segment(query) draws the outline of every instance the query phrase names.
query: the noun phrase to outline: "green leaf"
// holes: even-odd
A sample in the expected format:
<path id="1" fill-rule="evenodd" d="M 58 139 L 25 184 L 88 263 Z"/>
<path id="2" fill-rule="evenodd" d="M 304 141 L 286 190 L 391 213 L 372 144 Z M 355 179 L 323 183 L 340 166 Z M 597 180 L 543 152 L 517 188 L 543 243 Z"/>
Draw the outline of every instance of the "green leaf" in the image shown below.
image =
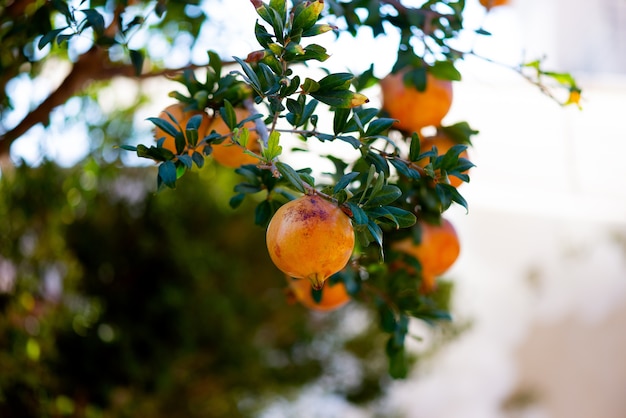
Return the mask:
<path id="1" fill-rule="evenodd" d="M 260 71 L 261 78 L 260 79 L 262 84 L 263 90 L 265 94 L 270 95 L 276 93 L 283 86 L 279 83 L 279 79 L 268 65 L 262 62 L 258 63 L 258 68 Z"/>
<path id="2" fill-rule="evenodd" d="M 455 187 L 447 184 L 439 184 L 436 186 L 440 186 L 444 188 L 445 188 L 450 197 L 450 199 L 454 202 L 458 204 L 466 209 L 466 212 L 468 212 L 468 204 L 467 202 Z"/>
<path id="3" fill-rule="evenodd" d="M 246 76 L 245 78 L 246 80 L 257 93 L 262 94 L 262 88 L 261 83 L 257 75 L 251 67 L 244 61 L 240 58 L 236 57 L 232 57 L 240 64 Z"/>
<path id="4" fill-rule="evenodd" d="M 220 114 L 223 120 L 232 132 L 237 126 L 237 118 L 236 113 L 233 106 L 228 100 L 224 100 L 224 106 L 220 108 Z"/>
<path id="5" fill-rule="evenodd" d="M 357 225 L 367 225 L 369 219 L 365 211 L 358 205 L 352 202 L 345 202 L 352 213 L 352 218 L 356 226 Z"/>
<path id="6" fill-rule="evenodd" d="M 255 27 L 255 36 L 257 40 L 262 47 L 268 49 L 269 45 L 273 40 L 272 36 L 267 30 L 264 26 L 260 25 L 257 20 Z"/>
<path id="7" fill-rule="evenodd" d="M 275 162 L 276 167 L 282 176 L 297 190 L 302 193 L 305 193 L 306 191 L 298 174 L 291 166 L 285 163 L 281 162 Z"/>
<path id="8" fill-rule="evenodd" d="M 408 71 L 405 73 L 403 79 L 404 83 L 410 86 L 414 86 L 418 91 L 424 91 L 426 87 L 427 78 L 427 72 L 425 67 L 419 67 Z"/>
<path id="9" fill-rule="evenodd" d="M 371 63 L 370 66 L 366 71 L 359 75 L 357 75 L 353 81 L 353 84 L 356 90 L 357 91 L 361 91 L 365 89 L 373 86 L 377 84 L 379 80 L 374 74 L 374 67 Z"/>
<path id="10" fill-rule="evenodd" d="M 472 162 L 464 158 L 460 158 L 458 159 L 458 163 L 455 167 L 454 170 L 448 170 L 449 173 L 456 172 L 457 172 L 465 174 L 467 173 L 462 173 L 470 169 L 475 166 Z"/>
<path id="11" fill-rule="evenodd" d="M 302 36 L 303 37 L 310 37 L 319 35 L 336 29 L 336 27 L 334 27 L 328 24 L 316 24 L 303 31 Z"/>
<path id="12" fill-rule="evenodd" d="M 378 307 L 379 318 L 380 322 L 380 327 L 382 331 L 388 333 L 392 333 L 396 330 L 397 324 L 395 315 L 392 309 L 386 304 L 380 303 Z"/>
<path id="13" fill-rule="evenodd" d="M 273 215 L 273 211 L 271 203 L 267 200 L 263 200 L 256 206 L 255 211 L 255 224 L 264 227 L 268 225 Z"/>
<path id="14" fill-rule="evenodd" d="M 294 17 L 292 25 L 292 30 L 306 30 L 312 27 L 317 21 L 321 12 L 322 12 L 324 5 L 323 0 L 322 2 L 315 0 L 303 8 L 295 7 L 293 11 L 294 13 Z M 298 4 L 304 4 L 303 2 Z"/>
<path id="15" fill-rule="evenodd" d="M 377 169 L 376 171 L 376 167 L 374 164 L 370 164 L 369 170 L 368 173 L 366 180 L 365 185 L 363 188 L 363 192 L 360 198 L 359 203 L 360 204 L 362 203 L 365 197 L 365 193 L 369 188 L 374 180 L 376 179 Z"/>
<path id="16" fill-rule="evenodd" d="M 358 112 L 354 112 L 352 117 L 351 122 L 354 122 L 356 124 L 358 133 L 362 136 L 365 136 L 365 130 L 363 121 L 360 118 Z"/>
<path id="17" fill-rule="evenodd" d="M 200 153 L 196 151 L 194 151 L 191 156 L 191 157 L 193 161 L 197 166 L 198 168 L 202 168 L 204 164 L 205 160 L 204 156 Z"/>
<path id="18" fill-rule="evenodd" d="M 286 102 L 286 106 L 289 111 L 295 114 L 301 114 L 304 110 L 301 102 L 300 101 L 289 98 L 287 98 Z M 301 96 L 299 97 L 303 97 L 305 96 Z"/>
<path id="19" fill-rule="evenodd" d="M 244 177 L 247 183 L 255 185 L 259 185 L 261 184 L 258 178 L 257 174 L 258 174 L 256 170 L 259 170 L 254 166 L 251 167 L 245 165 L 235 169 L 236 173 Z"/>
<path id="20" fill-rule="evenodd" d="M 269 136 L 268 141 L 267 147 L 263 149 L 262 153 L 264 158 L 269 161 L 272 161 L 282 154 L 282 146 L 280 146 L 280 133 L 277 131 L 272 131 Z"/>
<path id="21" fill-rule="evenodd" d="M 403 379 L 407 377 L 408 373 L 408 365 L 405 353 L 404 348 L 397 350 L 388 355 L 388 359 L 389 363 L 388 370 L 390 376 L 395 379 Z"/>
<path id="22" fill-rule="evenodd" d="M 471 145 L 471 136 L 479 133 L 479 131 L 472 129 L 468 123 L 463 121 L 449 126 L 444 126 L 440 128 L 444 134 L 445 134 L 455 141 L 456 143 L 463 144 Z"/>
<path id="23" fill-rule="evenodd" d="M 380 118 L 373 121 L 369 124 L 365 133 L 365 136 L 375 136 L 387 131 L 391 127 L 395 121 L 395 119 L 387 118 Z"/>
<path id="24" fill-rule="evenodd" d="M 154 146 L 150 146 L 149 148 L 142 144 L 137 145 L 137 153 L 138 157 L 149 158 L 158 161 L 166 161 L 171 160 L 175 157 L 174 153 L 167 149 L 163 148 L 158 148 Z"/>
<path id="25" fill-rule="evenodd" d="M 418 134 L 415 131 L 412 135 L 411 140 L 409 154 L 409 160 L 412 162 L 418 161 L 420 155 L 421 149 L 420 139 Z"/>
<path id="26" fill-rule="evenodd" d="M 429 72 L 438 79 L 456 81 L 460 81 L 462 77 L 460 72 L 456 69 L 453 62 L 449 61 L 436 61 L 434 65 L 429 68 Z"/>
<path id="27" fill-rule="evenodd" d="M 182 132 L 178 132 L 174 138 L 175 142 L 176 154 L 179 155 L 183 153 L 185 149 L 186 145 L 186 140 L 184 135 Z"/>
<path id="28" fill-rule="evenodd" d="M 334 188 L 333 191 L 335 194 L 342 190 L 348 186 L 350 182 L 360 175 L 362 173 L 356 172 L 352 172 L 344 175 L 342 177 L 337 183 Z"/>
<path id="29" fill-rule="evenodd" d="M 286 20 L 287 13 L 286 0 L 270 0 L 269 7 L 277 12 L 278 15 L 283 21 Z"/>
<path id="30" fill-rule="evenodd" d="M 374 182 L 368 197 L 368 199 L 371 199 L 375 197 L 382 189 L 385 184 L 385 177 L 379 173 Z"/>
<path id="31" fill-rule="evenodd" d="M 324 288 L 319 289 L 315 289 L 311 287 L 311 294 L 312 298 L 316 304 L 319 304 L 321 302 L 323 294 L 323 290 Z"/>
<path id="32" fill-rule="evenodd" d="M 394 185 L 384 185 L 380 191 L 375 194 L 372 198 L 368 199 L 364 206 L 367 207 L 383 206 L 392 203 L 396 200 L 402 195 L 402 191 L 398 187 Z"/>
<path id="33" fill-rule="evenodd" d="M 222 65 L 222 61 L 220 57 L 216 52 L 210 50 L 208 51 L 209 61 L 209 67 L 213 69 L 214 72 L 217 79 L 219 79 L 221 76 Z"/>
<path id="34" fill-rule="evenodd" d="M 193 162 L 192 157 L 186 154 L 185 154 L 178 156 L 178 160 L 181 161 L 186 168 L 191 169 L 193 165 Z"/>
<path id="35" fill-rule="evenodd" d="M 235 209 L 239 207 L 244 200 L 245 199 L 245 195 L 244 193 L 240 193 L 231 197 L 230 201 L 229 199 L 229 204 L 231 208 Z"/>
<path id="36" fill-rule="evenodd" d="M 567 73 L 562 73 L 549 71 L 545 71 L 541 73 L 544 75 L 552 78 L 560 84 L 568 86 L 575 86 L 576 84 L 574 79 L 571 74 Z"/>
<path id="37" fill-rule="evenodd" d="M 390 159 L 389 161 L 396 169 L 399 174 L 408 178 L 416 180 L 420 178 L 420 173 L 416 170 L 408 166 L 404 161 L 396 159 Z"/>
<path id="38" fill-rule="evenodd" d="M 234 187 L 234 191 L 238 193 L 250 194 L 254 194 L 260 192 L 263 188 L 259 185 L 254 185 L 247 183 L 239 183 Z"/>
<path id="39" fill-rule="evenodd" d="M 66 1 L 60 0 L 52 0 L 52 4 L 53 8 L 65 16 L 65 17 L 69 24 L 69 22 L 75 22 L 74 16 L 72 14 Z"/>
<path id="40" fill-rule="evenodd" d="M 386 209 L 394 216 L 398 226 L 398 228 L 407 228 L 412 226 L 416 223 L 417 219 L 415 215 L 411 212 L 394 206 L 385 206 L 385 210 Z"/>
<path id="41" fill-rule="evenodd" d="M 367 124 L 379 113 L 379 109 L 373 108 L 360 108 L 358 109 L 353 109 L 354 117 L 350 119 L 344 129 L 344 132 L 356 132 L 361 130 L 363 124 Z"/>
<path id="42" fill-rule="evenodd" d="M 316 91 L 320 89 L 320 87 L 319 83 L 312 79 L 307 77 L 304 82 L 302 86 L 302 91 L 305 93 L 309 94 Z"/>
<path id="43" fill-rule="evenodd" d="M 392 206 L 384 206 L 382 207 L 376 207 L 369 209 L 366 211 L 369 217 L 375 219 L 380 219 L 381 221 L 385 221 L 394 225 L 397 229 L 410 227 L 416 223 L 416 216 L 411 212 Z"/>
<path id="44" fill-rule="evenodd" d="M 379 154 L 369 150 L 365 157 L 365 161 L 375 166 L 377 171 L 384 173 L 385 177 L 389 177 L 389 167 L 386 159 Z"/>
<path id="45" fill-rule="evenodd" d="M 348 118 L 351 112 L 350 109 L 343 108 L 339 108 L 334 110 L 333 126 L 333 130 L 336 136 L 343 132 L 347 123 Z"/>
<path id="46" fill-rule="evenodd" d="M 185 127 L 186 130 L 195 130 L 197 131 L 200 126 L 203 119 L 203 116 L 200 114 L 196 114 L 189 119 Z"/>
<path id="47" fill-rule="evenodd" d="M 397 347 L 403 347 L 405 342 L 405 337 L 408 331 L 409 320 L 408 316 L 404 314 L 400 314 L 398 318 L 396 330 L 393 334 L 393 344 Z"/>
<path id="48" fill-rule="evenodd" d="M 167 121 L 163 119 L 154 117 L 151 117 L 147 119 L 159 128 L 169 135 L 173 137 L 180 131 L 170 123 Z"/>
<path id="49" fill-rule="evenodd" d="M 374 221 L 370 218 L 369 221 L 367 225 L 368 231 L 369 231 L 380 248 L 382 254 L 383 240 L 383 232 L 379 225 Z"/>
<path id="50" fill-rule="evenodd" d="M 159 165 L 158 172 L 158 177 L 162 183 L 171 188 L 175 188 L 175 185 L 177 177 L 177 170 L 175 164 L 171 161 L 166 161 Z"/>
<path id="51" fill-rule="evenodd" d="M 348 90 L 328 91 L 327 90 L 310 93 L 312 97 L 330 106 L 342 108 L 351 108 L 360 106 L 369 101 L 367 97 L 359 93 Z"/>
<path id="52" fill-rule="evenodd" d="M 360 147 L 361 143 L 358 139 L 352 136 L 348 136 L 340 135 L 342 136 L 337 136 L 336 139 L 338 139 L 348 143 L 353 146 L 354 149 L 358 149 Z M 318 136 L 319 138 L 319 135 L 315 135 Z"/>
<path id="53" fill-rule="evenodd" d="M 87 25 L 82 29 L 92 26 L 97 35 L 101 35 L 104 32 L 105 24 L 103 16 L 95 9 L 85 9 L 80 11 L 85 14 Z"/>
<path id="54" fill-rule="evenodd" d="M 59 34 L 56 39 L 57 45 L 61 45 L 62 43 L 67 41 L 71 39 L 75 34 L 73 33 L 69 33 L 71 34 Z"/>
<path id="55" fill-rule="evenodd" d="M 309 174 L 311 173 L 304 171 L 308 169 L 302 169 L 297 171 L 298 174 L 301 180 L 305 182 L 312 187 L 315 187 L 315 181 L 314 177 Z"/>
<path id="56" fill-rule="evenodd" d="M 449 149 L 444 155 L 440 157 L 441 159 L 440 164 L 436 164 L 436 168 L 440 167 L 447 169 L 457 165 L 458 159 L 459 159 L 459 155 L 467 149 L 467 146 L 462 144 L 456 144 Z"/>
<path id="57" fill-rule="evenodd" d="M 289 84 L 282 87 L 281 93 L 284 97 L 289 96 L 295 93 L 300 86 L 300 77 L 296 75 L 290 81 L 288 78 L 282 79 L 289 81 Z"/>
<path id="58" fill-rule="evenodd" d="M 144 55 L 141 51 L 132 49 L 130 49 L 129 52 L 131 63 L 135 71 L 135 75 L 138 76 L 142 73 L 143 66 L 144 60 Z"/>
<path id="59" fill-rule="evenodd" d="M 369 217 L 373 219 L 379 220 L 382 222 L 389 221 L 395 225 L 398 229 L 399 226 L 395 219 L 395 218 L 387 208 L 388 207 L 375 207 L 373 208 L 369 208 L 365 211 Z"/>
<path id="60" fill-rule="evenodd" d="M 327 52 L 326 48 L 316 44 L 310 44 L 305 47 L 305 51 L 303 55 L 300 55 L 291 60 L 294 62 L 300 62 L 310 60 L 316 60 L 322 62 L 328 59 L 330 56 Z"/>
<path id="61" fill-rule="evenodd" d="M 53 42 L 60 33 L 66 29 L 67 29 L 67 25 L 66 27 L 55 29 L 47 33 L 43 36 L 40 39 L 38 43 L 38 49 L 43 49 L 48 43 Z"/>
<path id="62" fill-rule="evenodd" d="M 271 23 L 275 35 L 278 42 L 283 43 L 285 42 L 285 27 L 286 19 L 282 16 L 280 12 L 270 7 L 270 13 L 272 14 Z"/>
<path id="63" fill-rule="evenodd" d="M 354 75 L 350 73 L 334 73 L 324 77 L 318 82 L 321 90 L 347 90 L 350 88 L 352 80 L 354 79 Z"/>

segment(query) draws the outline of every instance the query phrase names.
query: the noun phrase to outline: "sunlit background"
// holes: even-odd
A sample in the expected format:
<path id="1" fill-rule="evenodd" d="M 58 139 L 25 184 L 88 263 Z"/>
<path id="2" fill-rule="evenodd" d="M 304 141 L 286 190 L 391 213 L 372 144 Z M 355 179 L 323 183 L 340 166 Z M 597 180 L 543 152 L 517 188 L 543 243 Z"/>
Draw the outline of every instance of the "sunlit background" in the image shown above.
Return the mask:
<path id="1" fill-rule="evenodd" d="M 408 380 L 396 382 L 378 408 L 392 416 L 415 418 L 621 418 L 626 416 L 626 401 L 623 396 L 626 379 L 626 213 L 625 163 L 626 133 L 622 126 L 626 110 L 626 3 L 622 0 L 517 0 L 486 15 L 477 0 L 467 0 L 466 27 L 481 26 L 493 34 L 492 39 L 468 34 L 458 44 L 498 63 L 470 57 L 458 65 L 464 79 L 455 85 L 453 107 L 444 122 L 467 121 L 481 133 L 474 138 L 470 158 L 475 164 L 471 181 L 460 189 L 469 204 L 469 212 L 453 207 L 449 215 L 458 229 L 462 244 L 462 255 L 448 275 L 455 282 L 454 319 L 471 323 L 466 332 L 418 365 Z M 90 150 L 80 123 L 68 131 L 61 124 L 55 129 L 55 120 L 82 112 L 79 101 L 69 102 L 53 119 L 45 139 L 39 140 L 42 128 L 36 127 L 12 146 L 12 158 L 36 165 L 45 154 L 70 167 Z M 376 76 L 386 75 L 394 61 L 396 39 L 374 39 L 366 31 L 358 38 L 325 36 L 332 58 L 324 65 L 333 70 L 364 71 L 375 54 L 383 58 L 375 62 Z M 509 67 L 545 56 L 546 67 L 574 74 L 583 90 L 582 111 L 574 107 L 562 108 Z M 303 392 L 295 402 L 279 399 L 268 407 L 262 417 L 369 417 L 374 413 L 351 406 L 317 385 Z M 173 84 L 153 79 L 150 83 L 152 101 L 137 116 L 139 142 L 149 142 L 151 126 L 144 121 L 173 100 L 167 96 Z M 223 55 L 245 56 L 255 45 L 251 34 L 217 26 L 202 36 L 224 38 Z M 224 2 L 223 19 L 236 14 L 242 28 L 251 28 L 256 14 L 246 1 Z M 14 86 L 32 101 L 41 100 L 61 79 L 48 79 L 33 87 L 26 79 Z M 118 81 L 98 99 L 103 106 L 118 106 L 125 101 L 124 89 L 134 88 L 131 82 Z M 16 121 L 26 113 L 31 103 L 23 101 L 13 115 Z M 192 53 L 198 63 L 205 59 L 202 41 Z M 188 56 L 171 56 L 172 66 L 182 65 Z M 374 106 L 379 100 L 377 87 L 367 92 Z M 144 164 L 131 156 L 125 158 L 128 165 Z M 295 165 L 300 156 L 291 155 Z"/>

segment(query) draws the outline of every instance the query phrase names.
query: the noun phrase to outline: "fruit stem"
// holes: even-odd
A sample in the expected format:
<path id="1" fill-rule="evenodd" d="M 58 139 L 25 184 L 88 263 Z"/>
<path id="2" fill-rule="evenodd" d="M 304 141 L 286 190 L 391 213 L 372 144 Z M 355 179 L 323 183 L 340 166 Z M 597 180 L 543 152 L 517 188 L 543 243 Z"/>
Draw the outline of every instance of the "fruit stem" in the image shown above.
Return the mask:
<path id="1" fill-rule="evenodd" d="M 312 285 L 313 289 L 318 290 L 322 289 L 325 280 L 326 279 L 316 273 L 311 274 L 313 275 L 308 276 L 308 278 Z"/>

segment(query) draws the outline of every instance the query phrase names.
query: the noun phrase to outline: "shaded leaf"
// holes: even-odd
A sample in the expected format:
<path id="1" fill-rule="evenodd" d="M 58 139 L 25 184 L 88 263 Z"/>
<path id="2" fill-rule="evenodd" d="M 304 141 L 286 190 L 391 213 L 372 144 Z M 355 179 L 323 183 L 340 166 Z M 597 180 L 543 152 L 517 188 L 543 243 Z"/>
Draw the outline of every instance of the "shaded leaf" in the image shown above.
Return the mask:
<path id="1" fill-rule="evenodd" d="M 346 174 L 342 176 L 342 178 L 338 181 L 333 190 L 333 193 L 337 193 L 341 190 L 348 186 L 350 182 L 360 175 L 362 173 L 356 172 L 352 172 Z"/>
<path id="2" fill-rule="evenodd" d="M 275 162 L 276 167 L 282 176 L 297 190 L 303 193 L 306 191 L 303 185 L 300 177 L 296 171 L 289 165 L 285 163 L 281 162 Z"/>
<path id="3" fill-rule="evenodd" d="M 245 198 L 245 194 L 244 193 L 240 193 L 231 197 L 230 201 L 229 199 L 229 204 L 231 208 L 235 209 L 241 205 Z"/>
<path id="4" fill-rule="evenodd" d="M 158 177 L 162 183 L 171 188 L 175 188 L 175 185 L 177 177 L 177 170 L 175 164 L 171 161 L 166 161 L 159 165 L 158 172 Z"/>
<path id="5" fill-rule="evenodd" d="M 91 26 L 98 35 L 101 35 L 104 31 L 105 24 L 103 16 L 95 9 L 85 9 L 80 11 L 85 14 L 87 24 L 84 28 Z"/>
<path id="6" fill-rule="evenodd" d="M 421 149 L 420 139 L 419 135 L 415 132 L 411 135 L 411 140 L 409 154 L 409 160 L 413 162 L 418 161 L 420 155 Z"/>
<path id="7" fill-rule="evenodd" d="M 388 205 L 398 199 L 402 195 L 402 191 L 396 186 L 392 185 L 384 185 L 379 192 L 378 192 L 371 198 L 365 203 L 365 207 L 371 207 Z"/>
<path id="8" fill-rule="evenodd" d="M 40 39 L 38 43 L 38 49 L 42 49 L 49 43 L 53 42 L 60 33 L 66 29 L 68 28 L 66 27 L 58 29 L 56 29 L 51 31 L 47 33 L 43 36 Z"/>

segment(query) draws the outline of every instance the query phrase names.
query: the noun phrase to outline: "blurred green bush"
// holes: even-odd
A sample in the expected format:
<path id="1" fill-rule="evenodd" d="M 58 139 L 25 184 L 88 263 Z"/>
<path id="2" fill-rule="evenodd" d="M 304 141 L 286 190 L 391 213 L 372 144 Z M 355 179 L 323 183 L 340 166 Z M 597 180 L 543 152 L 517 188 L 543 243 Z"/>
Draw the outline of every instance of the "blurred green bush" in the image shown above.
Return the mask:
<path id="1" fill-rule="evenodd" d="M 319 377 L 338 373 L 330 358 L 340 350 L 348 350 L 362 359 L 354 382 L 329 388 L 353 401 L 366 402 L 380 395 L 386 374 L 384 347 L 373 326 L 365 325 L 363 332 L 345 341 L 335 330 L 355 306 L 330 314 L 311 314 L 299 305 L 289 304 L 284 291 L 285 279 L 267 258 L 263 230 L 253 224 L 252 204 L 234 211 L 227 206 L 237 175 L 211 167 L 189 176 L 175 190 L 154 194 L 154 171 L 145 168 L 123 169 L 89 160 L 67 170 L 47 161 L 34 168 L 23 164 L 0 177 L 0 417 L 86 416 L 91 417 L 251 416 L 276 396 L 288 397 Z"/>

